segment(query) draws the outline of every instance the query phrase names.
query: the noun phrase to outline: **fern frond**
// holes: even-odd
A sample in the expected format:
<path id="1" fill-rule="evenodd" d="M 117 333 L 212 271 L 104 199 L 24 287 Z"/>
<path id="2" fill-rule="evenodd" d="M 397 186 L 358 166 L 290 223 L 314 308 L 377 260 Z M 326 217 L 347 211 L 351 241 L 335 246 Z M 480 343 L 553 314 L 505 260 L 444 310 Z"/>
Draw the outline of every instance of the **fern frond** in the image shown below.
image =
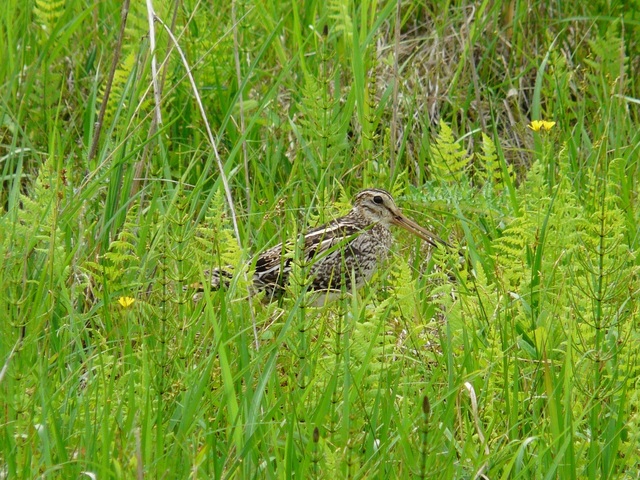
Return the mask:
<path id="1" fill-rule="evenodd" d="M 147 14 L 145 10 L 145 5 L 141 2 L 132 2 L 130 4 L 125 27 L 125 36 L 123 46 L 125 54 L 135 51 L 139 46 L 141 39 L 148 35 L 148 25 Z M 163 17 L 163 4 L 157 4 L 159 9 L 156 13 Z"/>
<path id="2" fill-rule="evenodd" d="M 139 237 L 134 233 L 137 227 L 138 206 L 135 204 L 130 206 L 123 226 L 116 239 L 109 243 L 108 251 L 97 261 L 86 260 L 79 268 L 87 277 L 92 279 L 93 293 L 96 297 L 108 301 L 109 299 L 103 297 L 105 287 L 108 287 L 109 292 L 125 292 L 130 296 L 135 297 L 141 286 L 139 283 L 140 279 L 141 260 L 136 253 Z"/>
<path id="3" fill-rule="evenodd" d="M 5 216 L 0 234 L 1 249 L 3 253 L 1 283 L 3 294 L 6 298 L 19 299 L 31 294 L 43 285 L 47 285 L 46 289 L 54 289 L 68 281 L 70 270 L 66 262 L 67 257 L 64 236 L 59 227 L 58 221 L 63 195 L 63 183 L 54 167 L 53 158 L 49 156 L 44 162 L 30 191 L 30 195 L 22 194 L 15 207 Z"/>
<path id="4" fill-rule="evenodd" d="M 451 281 L 449 273 L 450 272 L 449 265 L 453 265 L 457 264 L 458 252 L 449 252 L 438 248 L 433 250 L 432 255 L 432 259 L 435 266 L 428 276 L 428 283 L 430 291 L 430 301 L 436 308 L 442 316 L 448 316 L 450 311 L 456 302 L 456 294 L 454 285 Z"/>
<path id="5" fill-rule="evenodd" d="M 196 229 L 196 233 L 194 237 L 194 248 L 197 261 L 208 268 L 214 268 L 223 267 L 227 265 L 236 265 L 241 258 L 241 253 L 234 236 L 229 217 L 226 212 L 224 198 L 222 192 L 217 192 L 214 196 L 208 209 L 204 220 Z"/>
<path id="6" fill-rule="evenodd" d="M 186 248 L 188 256 L 185 260 L 184 273 L 195 282 L 201 281 L 201 272 L 222 270 L 232 275 L 246 269 L 246 263 L 243 259 L 241 250 L 237 243 L 229 218 L 226 212 L 224 197 L 221 192 L 216 192 L 207 210 L 207 214 L 201 223 L 196 226 L 194 234 Z M 234 281 L 242 295 L 247 295 L 251 278 L 251 272 L 244 272 L 247 274 L 234 275 Z"/>
<path id="7" fill-rule="evenodd" d="M 308 148 L 313 152 L 314 162 L 309 162 L 311 166 L 326 170 L 328 164 L 347 148 L 348 144 L 340 133 L 340 126 L 334 117 L 335 104 L 329 91 L 331 78 L 317 78 L 305 71 L 304 78 L 304 84 L 300 106 L 300 123 L 304 128 L 300 129 L 299 135 L 305 143 L 304 148 Z"/>
<path id="8" fill-rule="evenodd" d="M 621 71 L 628 71 L 629 65 L 629 58 L 624 53 L 626 49 L 620 34 L 620 20 L 612 21 L 608 27 L 604 36 L 597 36 L 587 41 L 594 55 L 594 58 L 585 57 L 585 63 L 595 71 L 612 81 L 619 77 Z"/>
<path id="9" fill-rule="evenodd" d="M 328 5 L 329 13 L 329 17 L 334 23 L 334 27 L 337 32 L 343 35 L 345 45 L 351 45 L 353 36 L 353 22 L 349 13 L 350 3 L 348 0 L 330 0 Z"/>
<path id="10" fill-rule="evenodd" d="M 482 133 L 482 153 L 476 155 L 476 159 L 482 168 L 478 170 L 478 175 L 484 184 L 490 186 L 497 194 L 504 189 L 505 181 L 502 167 L 498 158 L 495 145 L 492 139 L 484 133 Z M 513 181 L 513 169 L 511 163 L 507 167 L 508 174 Z"/>
<path id="11" fill-rule="evenodd" d="M 388 304 L 393 315 L 403 315 L 409 318 L 416 318 L 415 311 L 418 306 L 416 299 L 416 291 L 415 283 L 410 268 L 406 262 L 393 262 L 390 272 L 389 279 L 394 287 L 392 296 L 386 300 L 381 304 L 380 308 L 386 309 Z"/>
<path id="12" fill-rule="evenodd" d="M 435 142 L 430 145 L 431 160 L 430 169 L 435 178 L 445 182 L 459 182 L 465 174 L 471 158 L 458 142 L 455 141 L 451 128 L 442 120 L 440 120 L 440 130 Z"/>
<path id="13" fill-rule="evenodd" d="M 34 8 L 34 13 L 35 17 L 46 32 L 51 33 L 57 22 L 61 18 L 64 13 L 65 5 L 65 0 L 36 0 Z"/>
<path id="14" fill-rule="evenodd" d="M 135 66 L 136 60 L 136 56 L 135 51 L 132 50 L 123 60 L 121 64 L 116 70 L 112 84 L 109 100 L 109 103 L 105 112 L 105 123 L 106 123 L 113 118 L 118 107 L 123 101 L 124 88 Z M 100 90 L 100 94 L 101 102 L 104 102 L 105 86 L 103 85 Z"/>
<path id="15" fill-rule="evenodd" d="M 532 238 L 530 230 L 531 224 L 522 218 L 517 218 L 503 231 L 503 236 L 496 240 L 493 245 L 496 252 L 503 254 L 503 257 L 521 258 L 523 252 L 528 243 Z"/>

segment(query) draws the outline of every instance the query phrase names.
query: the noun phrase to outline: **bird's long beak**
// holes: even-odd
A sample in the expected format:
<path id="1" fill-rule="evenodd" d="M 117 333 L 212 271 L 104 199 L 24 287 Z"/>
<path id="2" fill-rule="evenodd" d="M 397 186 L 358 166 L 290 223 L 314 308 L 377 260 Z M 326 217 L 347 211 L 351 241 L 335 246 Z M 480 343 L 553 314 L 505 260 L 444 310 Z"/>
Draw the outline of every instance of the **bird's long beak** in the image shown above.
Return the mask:
<path id="1" fill-rule="evenodd" d="M 421 226 L 400 212 L 395 212 L 393 216 L 392 223 L 402 228 L 419 237 L 433 246 L 445 246 L 450 247 L 450 245 L 436 235 Z"/>

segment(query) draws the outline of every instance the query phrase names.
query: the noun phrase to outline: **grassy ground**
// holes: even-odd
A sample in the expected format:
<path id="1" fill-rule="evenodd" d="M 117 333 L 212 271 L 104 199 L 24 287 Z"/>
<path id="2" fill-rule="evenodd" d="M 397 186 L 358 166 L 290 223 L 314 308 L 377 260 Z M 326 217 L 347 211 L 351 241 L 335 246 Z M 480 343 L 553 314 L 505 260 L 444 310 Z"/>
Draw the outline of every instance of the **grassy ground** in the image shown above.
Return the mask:
<path id="1" fill-rule="evenodd" d="M 6 0 L 0 16 L 0 140 L 0 412 L 0 478 L 506 478 L 639 478 L 640 422 L 638 271 L 640 120 L 640 5 L 636 2 L 517 2 L 320 1 L 154 2 L 158 18 L 151 33 L 144 1 L 131 5 L 121 32 L 123 1 Z M 251 255 L 349 210 L 349 199 L 364 186 L 389 189 L 409 215 L 456 246 L 435 252 L 399 231 L 391 262 L 362 290 L 320 309 L 305 305 L 304 284 L 293 282 L 281 303 L 265 304 L 249 293 Z M 237 266 L 229 287 L 192 302 L 189 285 L 205 279 L 205 270 L 221 265 Z"/>

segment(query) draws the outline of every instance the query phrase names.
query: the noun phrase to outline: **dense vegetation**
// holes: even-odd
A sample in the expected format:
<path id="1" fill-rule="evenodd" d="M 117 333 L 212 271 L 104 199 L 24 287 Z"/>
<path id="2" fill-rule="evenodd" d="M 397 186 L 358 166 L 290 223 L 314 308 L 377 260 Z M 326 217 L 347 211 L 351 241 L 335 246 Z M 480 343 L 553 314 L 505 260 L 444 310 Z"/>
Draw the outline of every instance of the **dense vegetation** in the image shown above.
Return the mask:
<path id="1" fill-rule="evenodd" d="M 59 0 L 6 0 L 0 15 L 0 182 L 0 478 L 479 478 L 636 478 L 640 467 L 639 292 L 640 8 L 638 1 L 543 2 L 499 1 L 198 1 L 152 2 L 157 19 L 151 23 L 145 2 Z M 347 211 L 350 198 L 364 186 L 389 189 L 407 214 L 448 240 L 455 248 L 433 250 L 399 231 L 392 260 L 365 289 L 319 309 L 306 304 L 302 269 L 282 302 L 266 304 L 248 288 L 254 254 Z M 236 266 L 229 286 L 193 302 L 191 286 L 220 264 Z"/>

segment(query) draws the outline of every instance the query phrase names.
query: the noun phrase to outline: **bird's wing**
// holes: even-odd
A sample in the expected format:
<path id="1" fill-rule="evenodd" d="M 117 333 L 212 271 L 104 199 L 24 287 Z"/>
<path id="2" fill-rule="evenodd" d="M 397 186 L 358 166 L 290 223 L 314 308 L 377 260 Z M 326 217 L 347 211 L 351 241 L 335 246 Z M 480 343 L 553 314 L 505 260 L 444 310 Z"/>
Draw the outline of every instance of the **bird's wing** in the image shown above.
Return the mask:
<path id="1" fill-rule="evenodd" d="M 357 235 L 362 232 L 361 228 L 351 222 L 345 221 L 344 217 L 310 230 L 304 234 L 304 262 L 321 261 L 325 254 L 336 248 L 343 242 L 347 243 Z M 287 282 L 296 245 L 292 241 L 285 244 L 279 244 L 263 252 L 256 261 L 254 279 L 257 286 L 274 285 L 284 286 Z"/>
<path id="2" fill-rule="evenodd" d="M 305 252 L 305 261 L 310 262 L 319 261 L 329 253 L 339 248 L 344 247 L 363 231 L 361 227 L 343 218 L 340 218 L 321 227 L 309 231 L 305 236 L 304 248 Z M 350 253 L 345 250 L 345 254 Z"/>

